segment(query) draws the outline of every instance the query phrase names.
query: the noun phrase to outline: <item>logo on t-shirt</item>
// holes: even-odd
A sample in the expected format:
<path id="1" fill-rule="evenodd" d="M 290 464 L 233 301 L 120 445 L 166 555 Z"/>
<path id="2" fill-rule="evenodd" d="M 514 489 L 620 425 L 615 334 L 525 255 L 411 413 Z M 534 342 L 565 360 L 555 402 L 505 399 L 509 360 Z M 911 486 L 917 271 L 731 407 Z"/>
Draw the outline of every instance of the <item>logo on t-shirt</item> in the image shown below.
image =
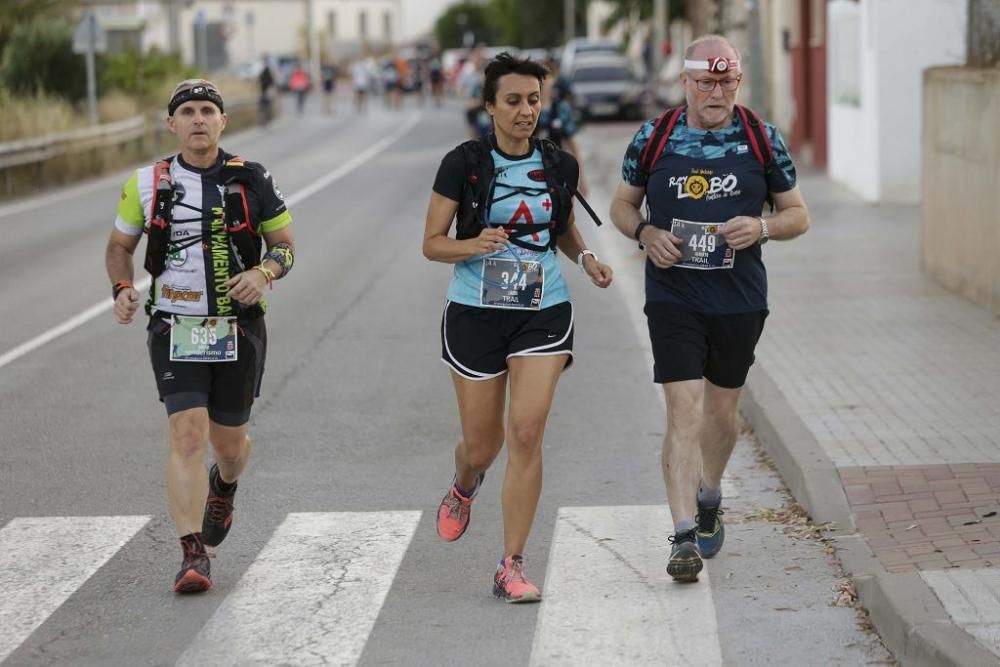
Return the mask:
<path id="1" fill-rule="evenodd" d="M 739 196 L 741 192 L 738 188 L 738 177 L 732 173 L 721 175 L 716 175 L 714 170 L 700 167 L 692 169 L 690 174 L 686 176 L 674 176 L 669 179 L 668 187 L 676 189 L 676 198 L 712 201 L 720 199 Z"/>

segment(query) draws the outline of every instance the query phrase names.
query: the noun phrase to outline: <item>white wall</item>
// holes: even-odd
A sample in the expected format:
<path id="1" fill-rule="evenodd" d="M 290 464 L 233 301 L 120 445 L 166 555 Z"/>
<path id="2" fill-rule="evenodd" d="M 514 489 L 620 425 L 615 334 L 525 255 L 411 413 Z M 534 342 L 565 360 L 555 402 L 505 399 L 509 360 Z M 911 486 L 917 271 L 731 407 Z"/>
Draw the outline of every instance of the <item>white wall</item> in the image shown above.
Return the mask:
<path id="1" fill-rule="evenodd" d="M 849 0 L 834 0 L 828 4 L 828 172 L 833 179 L 842 182 L 868 201 L 878 200 L 878 155 L 875 122 L 878 103 L 874 68 L 870 65 L 869 48 L 871 31 L 868 13 L 864 11 L 864 0 L 860 3 Z"/>
<path id="2" fill-rule="evenodd" d="M 828 5 L 828 124 L 829 174 L 871 202 L 918 203 L 920 199 L 922 72 L 927 66 L 964 63 L 966 0 L 833 0 Z M 842 84 L 855 79 L 857 96 L 852 101 L 851 86 Z M 852 33 L 851 26 L 855 18 L 857 31 Z"/>
<path id="3" fill-rule="evenodd" d="M 235 2 L 196 1 L 180 11 L 180 29 L 181 51 L 184 62 L 194 62 L 194 23 L 198 10 L 203 11 L 207 21 L 212 23 L 228 21 L 231 29 L 227 44 L 230 62 L 235 64 L 255 59 L 262 53 L 305 56 L 307 46 L 305 42 L 306 8 L 305 0 L 246 0 Z M 314 28 L 325 36 L 328 29 L 328 13 L 333 10 L 336 14 L 336 38 L 333 44 L 360 44 L 359 15 L 363 10 L 367 14 L 368 42 L 379 46 L 386 42 L 382 16 L 387 12 L 391 13 L 392 37 L 395 43 L 410 36 L 403 21 L 402 1 L 419 4 L 420 0 L 314 0 Z M 143 48 L 155 46 L 166 50 L 169 42 L 169 23 L 167 13 L 157 0 L 139 0 L 138 13 L 146 20 Z M 320 44 L 321 50 L 330 50 L 327 44 Z M 247 14 L 254 16 L 251 24 L 247 20 Z"/>
<path id="4" fill-rule="evenodd" d="M 877 59 L 879 98 L 878 118 L 880 166 L 879 170 L 880 202 L 919 203 L 921 196 L 922 77 L 924 69 L 931 66 L 961 64 L 965 62 L 967 7 L 966 0 L 879 0 L 868 4 L 878 36 L 872 56 Z"/>

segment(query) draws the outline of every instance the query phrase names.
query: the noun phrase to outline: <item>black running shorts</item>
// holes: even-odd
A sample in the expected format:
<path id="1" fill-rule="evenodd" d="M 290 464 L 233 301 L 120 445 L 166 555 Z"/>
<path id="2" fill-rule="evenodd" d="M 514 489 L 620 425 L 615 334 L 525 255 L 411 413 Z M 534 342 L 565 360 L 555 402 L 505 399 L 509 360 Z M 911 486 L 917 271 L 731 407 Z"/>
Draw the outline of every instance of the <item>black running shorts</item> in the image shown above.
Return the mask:
<path id="1" fill-rule="evenodd" d="M 201 407 L 207 407 L 211 421 L 226 426 L 241 426 L 249 420 L 251 407 L 259 393 L 266 353 L 266 326 L 262 317 L 239 322 L 237 341 L 237 360 L 230 362 L 184 362 L 170 361 L 170 323 L 161 317 L 153 317 L 148 326 L 147 344 L 160 398 L 170 415 L 183 410 Z"/>
<path id="2" fill-rule="evenodd" d="M 654 359 L 654 383 L 663 383 L 704 378 L 717 386 L 725 388 L 738 388 L 744 385 L 750 368 L 755 359 L 754 352 L 768 314 L 767 310 L 736 314 L 710 315 L 695 312 L 675 304 L 659 302 L 647 302 L 645 309 Z"/>
<path id="3" fill-rule="evenodd" d="M 565 369 L 572 364 L 573 328 L 573 309 L 569 301 L 537 311 L 473 307 L 448 301 L 442 317 L 442 361 L 463 377 L 473 380 L 487 380 L 501 375 L 507 371 L 507 360 L 512 357 L 566 355 Z"/>

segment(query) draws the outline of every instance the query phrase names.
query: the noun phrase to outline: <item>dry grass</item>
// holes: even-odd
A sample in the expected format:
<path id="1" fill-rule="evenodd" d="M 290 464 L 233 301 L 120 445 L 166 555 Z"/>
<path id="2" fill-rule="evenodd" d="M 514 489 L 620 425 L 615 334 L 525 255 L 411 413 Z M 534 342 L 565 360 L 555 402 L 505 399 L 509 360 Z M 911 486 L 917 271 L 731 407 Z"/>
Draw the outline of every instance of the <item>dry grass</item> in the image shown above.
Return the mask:
<path id="1" fill-rule="evenodd" d="M 135 98 L 126 94 L 116 91 L 112 91 L 98 99 L 98 114 L 99 122 L 104 123 L 108 123 L 123 120 L 134 117 L 140 113 L 140 104 Z"/>
<path id="2" fill-rule="evenodd" d="M 43 94 L 37 94 L 30 97 L 14 96 L 0 88 L 0 106 L 4 111 L 4 119 L 0 127 L 0 142 L 7 142 L 47 135 L 62 131 L 85 127 L 89 124 L 85 106 L 81 109 L 60 98 Z M 139 103 L 133 98 L 115 90 L 98 99 L 98 118 L 101 123 L 113 122 L 133 117 L 140 112 Z"/>
<path id="3" fill-rule="evenodd" d="M 69 103 L 58 98 L 39 93 L 32 97 L 19 97 L 10 95 L 7 91 L 0 89 L 0 106 L 4 111 L 3 121 L 0 125 L 0 143 L 44 135 L 81 126 L 79 115 Z M 83 119 L 83 125 L 87 120 Z"/>

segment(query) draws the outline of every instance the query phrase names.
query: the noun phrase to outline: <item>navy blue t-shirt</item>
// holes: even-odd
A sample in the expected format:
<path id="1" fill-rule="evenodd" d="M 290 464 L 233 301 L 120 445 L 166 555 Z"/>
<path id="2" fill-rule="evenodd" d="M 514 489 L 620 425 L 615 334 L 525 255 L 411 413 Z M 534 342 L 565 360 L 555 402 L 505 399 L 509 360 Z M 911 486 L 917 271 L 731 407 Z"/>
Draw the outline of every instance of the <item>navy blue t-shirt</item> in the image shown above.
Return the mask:
<path id="1" fill-rule="evenodd" d="M 650 223 L 659 228 L 698 230 L 684 239 L 694 257 L 687 263 L 662 270 L 646 259 L 646 301 L 675 303 L 705 314 L 727 314 L 759 311 L 767 309 L 767 281 L 759 244 L 736 252 L 728 248 L 720 236 L 723 223 L 736 216 L 759 216 L 768 193 L 780 193 L 793 189 L 796 181 L 795 169 L 780 133 L 770 124 L 764 124 L 771 142 L 777 168 L 768 176 L 751 149 L 745 129 L 737 114 L 729 127 L 714 131 L 689 128 L 686 122 L 686 112 L 682 112 L 663 151 L 647 176 L 640 167 L 640 157 L 653 131 L 655 120 L 646 122 L 636 134 L 627 150 L 622 169 L 623 180 L 630 185 L 645 188 Z"/>

